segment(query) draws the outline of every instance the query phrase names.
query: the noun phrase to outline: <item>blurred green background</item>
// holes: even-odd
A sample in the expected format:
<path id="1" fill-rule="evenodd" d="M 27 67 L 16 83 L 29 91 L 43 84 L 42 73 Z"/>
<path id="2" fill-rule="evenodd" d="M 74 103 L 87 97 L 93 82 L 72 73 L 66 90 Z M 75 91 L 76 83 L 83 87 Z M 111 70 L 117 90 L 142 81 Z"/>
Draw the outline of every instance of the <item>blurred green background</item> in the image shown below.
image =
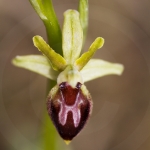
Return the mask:
<path id="1" fill-rule="evenodd" d="M 94 57 L 106 60 L 112 62 L 122 63 L 125 67 L 123 75 L 119 77 L 114 75 L 110 76 L 106 76 L 87 83 L 86 84 L 93 98 L 94 106 L 92 115 L 86 126 L 81 132 L 71 143 L 68 148 L 63 142 L 63 150 L 71 149 L 74 150 L 150 150 L 150 73 L 149 75 L 150 62 L 150 1 L 146 0 L 141 1 L 131 0 L 114 0 L 110 1 L 100 0 L 91 0 L 89 3 L 89 26 L 87 38 L 83 51 L 86 51 L 95 38 L 99 36 L 103 37 L 105 41 L 104 47 L 98 51 Z M 46 93 L 47 79 L 39 75 L 26 70 L 15 67 L 11 64 L 11 60 L 17 55 L 40 54 L 33 45 L 32 38 L 35 35 L 42 35 L 46 40 L 46 35 L 44 26 L 42 22 L 31 6 L 28 0 L 24 1 L 16 0 L 1 0 L 0 3 L 0 150 L 44 150 L 40 140 L 44 134 L 41 130 L 44 123 L 43 118 L 46 107 L 45 103 Z M 67 9 L 77 9 L 78 5 L 78 0 L 53 0 L 55 10 L 61 25 L 63 21 L 63 12 Z"/>

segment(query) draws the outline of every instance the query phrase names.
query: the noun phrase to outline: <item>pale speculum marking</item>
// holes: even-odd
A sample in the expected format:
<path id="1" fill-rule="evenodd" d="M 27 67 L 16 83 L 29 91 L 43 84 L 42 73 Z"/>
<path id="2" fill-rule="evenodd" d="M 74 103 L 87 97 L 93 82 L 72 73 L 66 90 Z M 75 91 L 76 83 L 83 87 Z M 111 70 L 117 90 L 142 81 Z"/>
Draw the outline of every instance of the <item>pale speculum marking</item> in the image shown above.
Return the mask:
<path id="1" fill-rule="evenodd" d="M 77 94 L 76 99 L 74 104 L 72 105 L 71 106 L 66 104 L 63 96 L 61 92 L 62 101 L 58 100 L 60 104 L 59 120 L 59 122 L 63 125 L 65 125 L 67 120 L 68 113 L 69 111 L 72 112 L 74 126 L 77 127 L 78 127 L 79 123 L 80 123 L 81 115 L 80 110 L 80 106 L 83 102 L 82 98 L 81 100 L 80 97 L 79 93 Z"/>

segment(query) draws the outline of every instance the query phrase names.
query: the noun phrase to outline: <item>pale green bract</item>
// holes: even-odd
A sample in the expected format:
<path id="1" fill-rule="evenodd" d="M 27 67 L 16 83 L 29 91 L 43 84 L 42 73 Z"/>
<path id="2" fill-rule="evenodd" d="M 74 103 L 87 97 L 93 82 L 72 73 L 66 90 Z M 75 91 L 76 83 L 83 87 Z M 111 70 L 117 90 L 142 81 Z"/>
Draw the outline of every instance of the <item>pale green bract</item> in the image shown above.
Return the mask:
<path id="1" fill-rule="evenodd" d="M 102 47 L 104 43 L 104 39 L 100 37 L 96 38 L 94 42 L 91 45 L 88 51 L 84 53 L 80 56 L 81 51 L 83 42 L 83 32 L 80 21 L 79 17 L 79 13 L 75 10 L 67 10 L 64 14 L 64 22 L 62 36 L 63 41 L 62 45 L 63 53 L 64 57 L 57 53 L 46 43 L 42 37 L 38 36 L 33 37 L 33 41 L 35 46 L 36 47 L 45 55 L 43 56 L 38 55 L 18 56 L 12 60 L 13 64 L 19 67 L 21 67 L 37 73 L 42 75 L 48 78 L 53 80 L 57 80 L 58 84 L 66 80 L 74 87 L 76 82 L 79 80 L 79 82 L 83 83 L 94 79 L 100 77 L 113 74 L 117 75 L 121 75 L 124 69 L 123 65 L 117 63 L 113 63 L 98 59 L 91 59 L 94 54 L 98 49 Z"/>

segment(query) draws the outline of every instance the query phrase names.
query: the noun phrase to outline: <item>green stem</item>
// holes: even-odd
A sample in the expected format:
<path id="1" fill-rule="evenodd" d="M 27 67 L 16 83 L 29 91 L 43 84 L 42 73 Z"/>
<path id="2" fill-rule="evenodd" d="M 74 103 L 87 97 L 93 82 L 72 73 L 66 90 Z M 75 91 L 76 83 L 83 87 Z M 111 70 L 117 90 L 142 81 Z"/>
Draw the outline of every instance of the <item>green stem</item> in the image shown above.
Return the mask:
<path id="1" fill-rule="evenodd" d="M 44 142 L 44 150 L 56 150 L 58 146 L 59 145 L 56 145 L 58 138 L 55 127 L 54 126 L 52 123 L 48 114 L 46 110 L 44 118 L 44 123 L 43 130 L 44 134 L 43 138 Z M 49 91 L 55 84 L 56 86 L 56 81 L 50 80 L 48 80 L 47 91 L 47 95 Z"/>
<path id="2" fill-rule="evenodd" d="M 51 0 L 29 0 L 31 4 L 43 22 L 45 26 L 48 39 L 48 42 L 51 47 L 58 53 L 62 55 L 62 35 L 60 27 L 54 10 L 53 5 Z"/>
<path id="3" fill-rule="evenodd" d="M 43 22 L 45 26 L 48 40 L 49 45 L 54 49 L 57 53 L 62 54 L 62 35 L 60 27 L 54 10 L 53 7 L 52 1 L 50 0 L 30 0 L 30 2 L 33 7 Z M 56 150 L 56 142 L 58 139 L 57 135 L 56 130 L 51 122 L 47 112 L 45 112 L 44 123 L 43 130 L 44 134 L 43 138 L 44 142 L 44 150 Z M 47 90 L 49 93 L 50 89 L 57 83 L 55 81 L 48 80 L 48 85 Z"/>

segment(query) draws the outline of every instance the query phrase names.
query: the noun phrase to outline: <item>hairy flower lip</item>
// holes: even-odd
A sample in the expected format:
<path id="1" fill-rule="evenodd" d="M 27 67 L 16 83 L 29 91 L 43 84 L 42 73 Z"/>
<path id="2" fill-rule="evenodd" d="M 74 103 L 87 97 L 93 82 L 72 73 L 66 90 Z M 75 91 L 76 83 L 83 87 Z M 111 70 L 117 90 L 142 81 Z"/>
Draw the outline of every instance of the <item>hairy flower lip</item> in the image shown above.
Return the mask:
<path id="1" fill-rule="evenodd" d="M 66 82 L 62 82 L 59 86 L 60 92 L 65 101 L 65 104 L 69 106 L 73 105 L 75 103 L 76 97 L 77 96 L 82 85 L 80 82 L 77 83 L 75 88 L 74 89 L 70 87 L 70 85 Z"/>
<path id="2" fill-rule="evenodd" d="M 92 109 L 92 104 L 91 97 L 89 95 L 85 95 L 81 87 L 83 86 L 85 86 L 78 82 L 76 86 L 76 88 L 72 88 L 67 82 L 63 82 L 58 86 L 57 87 L 57 92 L 54 92 L 54 96 L 50 91 L 50 95 L 48 96 L 47 107 L 48 113 L 50 116 L 53 122 L 61 137 L 65 140 L 72 140 L 80 131 L 84 126 L 88 119 L 91 113 Z"/>

